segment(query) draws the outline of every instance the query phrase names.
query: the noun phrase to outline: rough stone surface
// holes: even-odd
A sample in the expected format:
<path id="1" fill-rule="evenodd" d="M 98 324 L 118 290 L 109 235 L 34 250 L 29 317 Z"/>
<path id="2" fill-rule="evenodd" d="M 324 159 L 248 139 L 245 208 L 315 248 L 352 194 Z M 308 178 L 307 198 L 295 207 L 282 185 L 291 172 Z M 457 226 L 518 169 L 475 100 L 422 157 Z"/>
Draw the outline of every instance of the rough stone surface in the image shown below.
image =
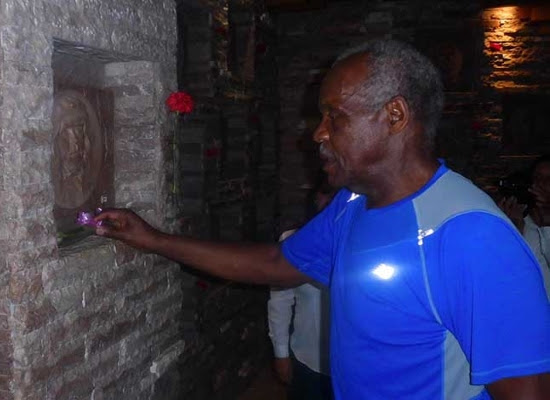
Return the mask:
<path id="1" fill-rule="evenodd" d="M 54 90 L 54 69 L 71 78 L 71 83 L 114 90 L 115 200 L 117 205 L 137 205 L 138 211 L 157 225 L 169 229 L 173 214 L 165 168 L 173 159 L 171 152 L 161 145 L 173 133 L 175 120 L 167 116 L 164 103 L 167 94 L 176 89 L 176 8 L 173 0 L 72 1 L 60 0 L 2 0 L 0 6 L 0 201 L 4 206 L 0 213 L 0 399 L 153 399 L 156 381 L 169 375 L 184 347 L 181 343 L 182 275 L 178 266 L 157 257 L 142 254 L 106 240 L 89 238 L 80 243 L 58 248 L 53 213 L 53 191 L 50 170 L 52 131 L 50 117 Z"/>

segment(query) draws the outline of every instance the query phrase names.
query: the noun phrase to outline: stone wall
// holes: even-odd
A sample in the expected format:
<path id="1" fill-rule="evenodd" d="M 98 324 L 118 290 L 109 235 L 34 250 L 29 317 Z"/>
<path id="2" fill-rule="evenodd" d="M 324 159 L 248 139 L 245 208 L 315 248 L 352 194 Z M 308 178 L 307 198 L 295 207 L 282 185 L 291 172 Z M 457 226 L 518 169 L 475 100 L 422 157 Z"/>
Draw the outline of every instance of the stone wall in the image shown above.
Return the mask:
<path id="1" fill-rule="evenodd" d="M 53 58 L 62 55 L 102 65 L 94 85 L 114 94 L 113 126 L 115 199 L 108 199 L 114 205 L 132 207 L 157 226 L 170 229 L 174 215 L 168 179 L 172 166 L 171 140 L 175 127 L 175 119 L 166 115 L 163 102 L 168 93 L 176 88 L 176 12 L 173 0 L 74 1 L 58 0 L 5 0 L 0 3 L 0 197 L 0 399 L 158 399 L 158 379 L 167 376 L 184 348 L 180 314 L 183 301 L 182 275 L 178 266 L 158 257 L 140 253 L 118 243 L 90 237 L 74 244 L 58 248 L 53 212 L 54 196 L 50 171 L 52 152 L 52 125 L 50 119 L 54 89 Z"/>
<path id="2" fill-rule="evenodd" d="M 538 3 L 516 7 L 508 2 L 506 7 L 482 8 L 482 2 L 425 1 L 412 3 L 404 1 L 374 1 L 364 2 L 344 1 L 328 2 L 328 6 L 321 9 L 297 13 L 279 13 L 277 20 L 279 49 L 278 58 L 281 111 L 281 225 L 284 229 L 304 219 L 305 187 L 311 186 L 319 166 L 315 148 L 311 142 L 311 135 L 318 121 L 317 98 L 320 80 L 334 59 L 340 52 L 369 38 L 382 36 L 397 38 L 411 42 L 432 58 L 445 73 L 446 107 L 439 133 L 438 152 L 451 166 L 469 177 L 493 195 L 497 195 L 497 183 L 500 178 L 518 169 L 525 168 L 537 155 L 550 150 L 550 145 L 541 128 L 531 127 L 532 131 L 511 133 L 517 137 L 530 134 L 529 139 L 517 141 L 507 148 L 503 144 L 506 99 L 515 94 L 537 95 L 548 100 L 550 81 L 548 73 L 550 30 L 550 9 Z M 547 130 L 550 122 L 542 117 L 550 111 L 541 99 L 535 108 L 526 109 L 527 120 Z"/>

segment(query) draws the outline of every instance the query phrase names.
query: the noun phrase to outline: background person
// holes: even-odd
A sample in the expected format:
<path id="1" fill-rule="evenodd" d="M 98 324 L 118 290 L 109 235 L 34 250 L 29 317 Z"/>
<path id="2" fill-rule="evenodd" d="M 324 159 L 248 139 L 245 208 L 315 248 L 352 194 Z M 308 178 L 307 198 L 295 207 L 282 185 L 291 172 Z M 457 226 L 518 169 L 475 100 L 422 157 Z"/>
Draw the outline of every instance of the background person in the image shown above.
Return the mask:
<path id="1" fill-rule="evenodd" d="M 327 289 L 319 284 L 307 283 L 290 289 L 271 288 L 268 306 L 269 335 L 273 344 L 274 358 L 273 366 L 278 379 L 288 385 L 287 400 L 329 400 L 333 398 L 329 366 L 329 294 Z M 335 191 L 325 183 L 321 183 L 314 191 L 315 212 L 322 210 L 330 201 Z M 281 235 L 280 241 L 286 240 L 296 230 L 287 230 Z"/>
<path id="2" fill-rule="evenodd" d="M 517 196 L 512 195 L 502 198 L 498 203 L 501 208 L 508 216 L 522 234 L 532 250 L 540 265 L 547 294 L 550 300 L 550 155 L 545 155 L 538 158 L 531 167 L 529 176 L 530 182 L 528 191 L 531 196 L 527 203 L 521 203 Z"/>

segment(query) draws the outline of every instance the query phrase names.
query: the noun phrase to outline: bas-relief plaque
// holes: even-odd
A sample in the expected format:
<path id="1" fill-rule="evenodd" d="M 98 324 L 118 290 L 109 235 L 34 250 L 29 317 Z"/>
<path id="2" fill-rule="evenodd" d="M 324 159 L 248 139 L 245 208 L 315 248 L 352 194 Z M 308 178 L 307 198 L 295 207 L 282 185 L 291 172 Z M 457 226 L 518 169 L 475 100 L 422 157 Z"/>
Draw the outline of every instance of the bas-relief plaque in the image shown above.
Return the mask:
<path id="1" fill-rule="evenodd" d="M 59 93 L 55 96 L 52 118 L 54 133 L 54 141 L 52 167 L 52 173 L 55 195 L 55 202 L 58 207 L 69 209 L 80 207 L 86 202 L 96 185 L 98 176 L 104 159 L 104 141 L 97 114 L 94 108 L 84 96 L 77 91 L 67 90 Z"/>
<path id="2" fill-rule="evenodd" d="M 113 178 L 112 131 L 113 97 L 112 92 L 93 88 L 58 88 L 55 93 L 52 116 L 53 134 L 51 172 L 55 201 L 54 212 L 58 233 L 58 242 L 64 242 L 60 238 L 71 238 L 70 242 L 74 241 L 73 231 L 79 232 L 77 236 L 82 236 L 75 222 L 75 217 L 79 211 L 91 211 L 100 206 L 111 205 L 113 201 Z"/>

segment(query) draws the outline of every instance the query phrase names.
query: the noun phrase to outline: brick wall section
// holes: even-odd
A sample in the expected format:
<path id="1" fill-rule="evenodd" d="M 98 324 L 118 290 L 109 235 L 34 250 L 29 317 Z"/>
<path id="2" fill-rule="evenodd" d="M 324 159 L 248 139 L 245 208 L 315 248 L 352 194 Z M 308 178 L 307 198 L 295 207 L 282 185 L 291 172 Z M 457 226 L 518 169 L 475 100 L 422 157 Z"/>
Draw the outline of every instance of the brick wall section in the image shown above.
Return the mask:
<path id="1" fill-rule="evenodd" d="M 172 169 L 169 140 L 174 130 L 174 118 L 167 119 L 163 103 L 168 92 L 176 88 L 175 33 L 175 3 L 170 0 L 126 0 L 115 2 L 94 0 L 84 2 L 3 0 L 0 4 L 2 19 L 0 23 L 0 161 L 0 200 L 3 205 L 0 216 L 0 377 L 0 399 L 152 399 L 155 395 L 155 382 L 169 374 L 184 347 L 181 332 L 182 276 L 178 266 L 156 256 L 142 254 L 118 243 L 91 238 L 61 250 L 57 248 L 50 169 L 52 130 L 50 119 L 53 91 L 52 56 L 60 44 L 76 54 L 99 58 L 106 64 L 104 86 L 115 90 L 115 160 L 116 200 L 118 205 L 131 205 L 154 224 L 168 229 L 174 224 L 166 173 Z"/>
<path id="2" fill-rule="evenodd" d="M 177 141 L 179 167 L 176 172 L 178 190 L 178 212 L 182 233 L 210 239 L 259 241 L 274 240 L 277 200 L 277 125 L 276 74 L 274 63 L 273 29 L 260 21 L 260 11 L 256 13 L 256 44 L 266 44 L 270 49 L 256 56 L 254 81 L 243 82 L 242 75 L 250 26 L 254 17 L 251 6 L 260 9 L 262 1 L 252 2 L 213 0 L 178 1 L 180 41 L 180 88 L 195 96 L 197 107 L 192 114 L 180 119 Z M 193 290 L 187 288 L 193 295 L 183 314 L 187 351 L 180 357 L 180 397 L 192 400 L 235 398 L 265 365 L 270 351 L 266 329 L 267 288 L 243 286 L 198 275 Z M 189 310 L 193 311 L 194 319 L 189 321 Z"/>
<path id="3" fill-rule="evenodd" d="M 277 19 L 279 49 L 278 60 L 281 107 L 281 224 L 283 228 L 302 220 L 306 191 L 300 188 L 312 181 L 311 171 L 317 168 L 315 149 L 310 143 L 311 135 L 318 120 L 316 105 L 319 79 L 341 51 L 368 38 L 382 36 L 398 38 L 420 44 L 429 44 L 429 38 L 450 37 L 451 43 L 464 49 L 465 60 L 462 85 L 448 89 L 446 109 L 439 134 L 438 151 L 452 167 L 465 174 L 491 193 L 495 195 L 497 179 L 519 168 L 524 168 L 533 157 L 518 152 L 515 157 L 506 157 L 502 150 L 502 95 L 511 91 L 527 93 L 549 93 L 550 78 L 546 66 L 549 58 L 550 22 L 548 6 L 530 6 L 483 9 L 477 2 L 425 1 L 413 3 L 401 1 L 381 1 L 362 4 L 358 2 L 345 1 L 329 4 L 325 9 L 296 13 L 280 13 Z M 503 44 L 503 51 L 490 50 L 491 40 Z M 538 154 L 550 150 L 541 147 Z"/>
<path id="4" fill-rule="evenodd" d="M 503 137 L 503 122 L 504 118 L 503 97 L 508 94 L 535 94 L 546 95 L 546 102 L 550 101 L 550 75 L 547 66 L 550 61 L 550 6 L 536 5 L 515 6 L 511 5 L 505 7 L 482 9 L 478 15 L 483 29 L 483 41 L 480 70 L 481 86 L 479 96 L 474 99 L 478 104 L 477 118 L 481 123 L 478 130 L 474 131 L 474 149 L 470 161 L 477 165 L 474 178 L 491 193 L 496 193 L 495 183 L 497 179 L 515 171 L 526 169 L 537 155 L 550 152 L 548 142 L 533 146 L 533 152 L 522 149 L 503 151 L 502 141 Z M 491 41 L 503 46 L 501 51 L 491 50 Z"/>

